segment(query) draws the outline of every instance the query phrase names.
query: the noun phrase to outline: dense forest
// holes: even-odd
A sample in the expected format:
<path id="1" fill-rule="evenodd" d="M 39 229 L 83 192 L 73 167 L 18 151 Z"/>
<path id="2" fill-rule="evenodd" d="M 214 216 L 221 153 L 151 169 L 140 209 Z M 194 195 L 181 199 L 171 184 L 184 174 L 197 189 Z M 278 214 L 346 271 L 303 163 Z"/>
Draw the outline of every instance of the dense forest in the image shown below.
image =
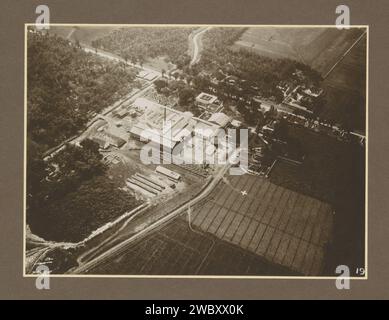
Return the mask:
<path id="1" fill-rule="evenodd" d="M 135 85 L 136 70 L 128 66 L 104 60 L 97 56 L 85 52 L 77 45 L 57 36 L 30 31 L 28 33 L 27 68 L 28 130 L 29 138 L 38 143 L 46 149 L 54 146 L 77 133 L 86 123 L 94 112 L 99 112 L 119 98 L 130 91 Z"/>
<path id="2" fill-rule="evenodd" d="M 149 58 L 153 58 L 165 56 L 169 62 L 176 64 L 181 65 L 190 61 L 188 54 L 188 37 L 195 28 L 158 28 L 136 27 L 124 28 L 116 30 L 105 36 L 92 42 L 93 47 L 104 49 L 117 54 L 129 61 L 133 63 L 143 63 Z"/>
<path id="3" fill-rule="evenodd" d="M 136 84 L 134 80 L 136 72 L 133 68 L 105 60 L 84 51 L 77 45 L 56 36 L 30 31 L 28 37 L 27 66 L 28 70 L 27 95 L 28 124 L 27 135 L 27 222 L 35 234 L 49 240 L 66 241 L 79 241 L 103 224 L 131 209 L 138 204 L 136 200 L 106 176 L 106 167 L 102 160 L 98 144 L 90 140 L 84 140 L 80 146 L 69 144 L 50 158 L 44 160 L 44 154 L 47 149 L 62 142 L 84 128 L 93 113 L 100 111 L 131 90 Z"/>
<path id="4" fill-rule="evenodd" d="M 28 209 L 27 222 L 34 233 L 46 239 L 61 241 L 79 241 L 86 237 L 94 230 L 133 208 L 139 204 L 133 197 L 121 189 L 117 182 L 110 180 L 105 174 L 107 168 L 101 161 L 102 157 L 98 150 L 99 145 L 90 140 L 84 140 L 79 147 L 69 144 L 61 151 L 47 161 L 42 160 L 37 152 L 36 147 L 29 142 L 28 162 L 30 166 L 28 171 L 27 184 Z M 51 174 L 47 175 L 48 170 Z"/>

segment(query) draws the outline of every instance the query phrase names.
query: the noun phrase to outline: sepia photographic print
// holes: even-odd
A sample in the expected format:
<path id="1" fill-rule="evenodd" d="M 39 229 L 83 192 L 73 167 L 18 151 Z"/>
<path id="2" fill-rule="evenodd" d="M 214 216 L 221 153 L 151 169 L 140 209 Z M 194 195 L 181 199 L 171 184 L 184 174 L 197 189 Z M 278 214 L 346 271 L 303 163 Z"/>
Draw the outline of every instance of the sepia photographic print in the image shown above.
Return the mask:
<path id="1" fill-rule="evenodd" d="M 340 29 L 335 26 L 205 25 L 118 25 L 54 24 L 44 27 L 25 24 L 25 95 L 24 276 L 35 276 L 45 270 L 52 276 L 105 277 L 333 278 L 338 270 L 346 270 L 351 278 L 367 279 L 367 211 L 366 180 L 367 176 L 368 44 L 368 26 L 355 26 Z"/>

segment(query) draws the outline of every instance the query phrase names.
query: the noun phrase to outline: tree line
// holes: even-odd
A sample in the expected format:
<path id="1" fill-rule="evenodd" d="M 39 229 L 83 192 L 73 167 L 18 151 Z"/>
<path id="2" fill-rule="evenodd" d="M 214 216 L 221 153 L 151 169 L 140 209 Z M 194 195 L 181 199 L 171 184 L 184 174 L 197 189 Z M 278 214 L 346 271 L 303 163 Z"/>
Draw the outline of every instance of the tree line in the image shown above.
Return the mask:
<path id="1" fill-rule="evenodd" d="M 92 47 L 104 49 L 119 55 L 126 60 L 135 64 L 139 63 L 142 64 L 150 58 L 165 57 L 167 61 L 181 66 L 188 63 L 190 60 L 188 53 L 188 37 L 194 28 L 185 27 L 181 28 L 159 28 L 137 27 L 123 28 L 114 31 L 103 37 L 92 42 Z"/>

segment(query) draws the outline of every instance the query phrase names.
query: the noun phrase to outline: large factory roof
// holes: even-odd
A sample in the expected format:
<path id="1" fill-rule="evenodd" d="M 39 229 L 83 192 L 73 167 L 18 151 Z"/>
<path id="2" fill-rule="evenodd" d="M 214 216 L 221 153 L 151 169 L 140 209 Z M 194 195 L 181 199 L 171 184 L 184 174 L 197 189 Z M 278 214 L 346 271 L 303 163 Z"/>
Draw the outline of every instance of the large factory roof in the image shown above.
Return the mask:
<path id="1" fill-rule="evenodd" d="M 221 127 L 225 127 L 230 121 L 231 120 L 226 114 L 219 112 L 220 113 L 215 113 L 210 117 L 208 121 L 215 123 Z"/>

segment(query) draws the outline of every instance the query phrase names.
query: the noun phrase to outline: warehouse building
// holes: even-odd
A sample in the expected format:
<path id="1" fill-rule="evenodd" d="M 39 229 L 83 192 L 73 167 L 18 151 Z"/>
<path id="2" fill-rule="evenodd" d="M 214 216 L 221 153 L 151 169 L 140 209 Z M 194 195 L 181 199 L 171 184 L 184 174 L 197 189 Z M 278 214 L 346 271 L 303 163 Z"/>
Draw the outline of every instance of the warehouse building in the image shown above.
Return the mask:
<path id="1" fill-rule="evenodd" d="M 99 144 L 100 148 L 102 149 L 106 149 L 111 145 L 117 148 L 121 148 L 126 142 L 127 141 L 123 139 L 110 133 L 104 131 L 100 131 L 95 134 L 92 138 L 92 140 Z"/>
<path id="2" fill-rule="evenodd" d="M 173 171 L 161 166 L 157 166 L 156 171 L 156 172 L 165 176 L 177 182 L 181 180 L 181 175 L 174 171 Z"/>

